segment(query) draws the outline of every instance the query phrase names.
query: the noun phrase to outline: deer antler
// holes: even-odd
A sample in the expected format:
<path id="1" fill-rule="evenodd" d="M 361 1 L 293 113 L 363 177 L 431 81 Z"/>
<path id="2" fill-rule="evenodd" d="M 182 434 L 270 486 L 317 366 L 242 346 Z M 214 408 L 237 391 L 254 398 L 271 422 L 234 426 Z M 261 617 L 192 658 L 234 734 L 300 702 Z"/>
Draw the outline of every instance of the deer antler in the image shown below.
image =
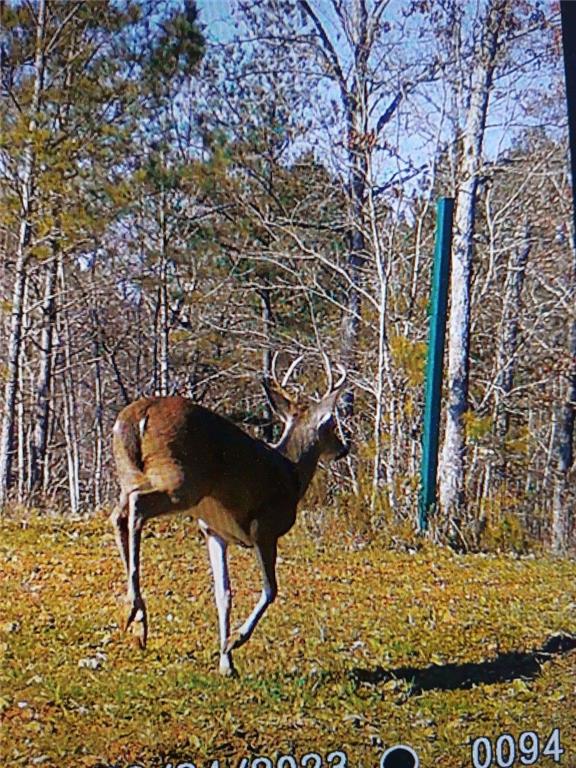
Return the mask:
<path id="1" fill-rule="evenodd" d="M 270 371 L 273 384 L 278 388 L 280 388 L 280 383 L 277 376 L 276 367 L 277 361 L 279 354 L 278 349 L 274 354 L 271 363 Z"/>
<path id="2" fill-rule="evenodd" d="M 303 355 L 301 355 L 294 360 L 290 365 L 283 378 L 281 384 L 276 370 L 276 366 L 280 351 L 276 351 L 274 354 L 271 365 L 271 374 L 273 382 L 278 389 L 284 392 L 286 386 L 292 374 L 297 366 L 303 359 Z"/>
<path id="3" fill-rule="evenodd" d="M 335 367 L 340 377 L 336 383 L 333 387 L 332 391 L 340 389 L 344 384 L 347 378 L 348 374 L 346 368 L 342 365 L 338 363 Z"/>
<path id="4" fill-rule="evenodd" d="M 347 370 L 340 364 L 337 363 L 335 367 L 338 373 L 339 377 L 335 385 L 334 383 L 332 367 L 327 354 L 323 350 L 322 355 L 327 376 L 328 385 L 327 390 L 324 396 L 325 397 L 340 389 L 343 385 L 347 377 Z"/>
<path id="5" fill-rule="evenodd" d="M 333 385 L 333 375 L 332 370 L 328 356 L 326 352 L 322 350 L 322 356 L 326 372 L 328 385 L 327 388 L 326 395 L 331 393 Z"/>
<path id="6" fill-rule="evenodd" d="M 282 381 L 282 387 L 286 386 L 292 374 L 298 365 L 303 359 L 304 355 L 300 355 L 292 362 L 287 371 Z"/>

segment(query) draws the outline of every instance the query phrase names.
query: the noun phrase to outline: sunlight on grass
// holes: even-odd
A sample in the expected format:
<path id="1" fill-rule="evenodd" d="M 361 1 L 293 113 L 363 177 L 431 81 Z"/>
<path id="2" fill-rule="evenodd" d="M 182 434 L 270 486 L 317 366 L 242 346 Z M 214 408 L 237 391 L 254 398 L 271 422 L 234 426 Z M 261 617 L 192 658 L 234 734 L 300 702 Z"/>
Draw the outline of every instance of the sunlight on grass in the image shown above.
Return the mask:
<path id="1" fill-rule="evenodd" d="M 25 525 L 7 519 L 1 523 L 0 592 L 3 614 L 0 620 L 2 755 L 5 765 L 81 766 L 158 766 L 191 759 L 198 767 L 218 758 L 236 766 L 242 757 L 346 750 L 351 766 L 376 766 L 385 746 L 398 742 L 411 744 L 421 756 L 421 765 L 463 766 L 468 763 L 471 738 L 534 730 L 542 736 L 559 727 L 564 746 L 573 757 L 576 746 L 575 704 L 576 652 L 542 652 L 548 637 L 573 630 L 576 623 L 573 595 L 576 567 L 573 561 L 481 555 L 460 556 L 426 545 L 413 554 L 386 551 L 376 542 L 359 550 L 337 535 L 319 547 L 299 529 L 281 543 L 279 569 L 280 595 L 250 642 L 236 654 L 239 679 L 222 679 L 217 672 L 217 623 L 206 553 L 193 525 L 180 520 L 152 525 L 143 545 L 143 585 L 150 613 L 150 637 L 148 650 L 140 652 L 121 631 L 124 574 L 106 521 L 68 522 L 58 519 L 32 519 Z M 243 619 L 256 601 L 260 585 L 250 552 L 237 550 L 231 559 L 235 621 Z"/>

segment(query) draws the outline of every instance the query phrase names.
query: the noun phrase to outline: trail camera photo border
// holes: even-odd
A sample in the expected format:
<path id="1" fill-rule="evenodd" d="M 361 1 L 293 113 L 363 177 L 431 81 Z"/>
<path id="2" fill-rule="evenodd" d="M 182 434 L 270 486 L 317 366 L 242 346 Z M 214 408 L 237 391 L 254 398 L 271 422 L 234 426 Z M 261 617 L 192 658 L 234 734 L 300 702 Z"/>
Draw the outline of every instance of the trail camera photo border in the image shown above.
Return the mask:
<path id="1" fill-rule="evenodd" d="M 368 287 L 362 272 L 370 238 L 379 243 L 376 190 L 404 222 L 398 186 L 411 184 L 419 169 L 404 167 L 398 185 L 371 176 L 374 155 L 397 161 L 385 130 L 417 85 L 408 81 L 369 117 L 361 115 L 359 88 L 349 73 L 365 74 L 361 30 L 368 46 L 372 21 L 391 37 L 398 19 L 386 17 L 386 1 L 242 3 L 226 0 L 140 0 L 123 18 L 108 0 L 0 0 L 0 123 L 8 138 L 0 146 L 2 244 L 0 249 L 3 438 L 13 467 L 5 472 L 7 451 L 0 449 L 0 576 L 0 725 L 0 756 L 6 765 L 74 768 L 507 768 L 529 766 L 576 768 L 576 613 L 574 548 L 556 558 L 543 549 L 505 549 L 515 534 L 472 553 L 458 518 L 442 530 L 437 495 L 440 426 L 447 407 L 445 368 L 452 234 L 461 227 L 455 198 L 429 194 L 424 249 L 430 258 L 429 336 L 396 333 L 396 318 L 383 316 L 372 357 L 343 359 L 357 322 L 374 322 L 345 302 L 331 281 L 343 275 L 376 318 L 388 292 L 385 258 L 377 249 Z M 326 142 L 293 121 L 282 91 L 311 65 L 283 38 L 278 50 L 294 70 L 273 73 L 279 100 L 265 125 L 255 101 L 241 116 L 254 131 L 230 146 L 209 84 L 186 84 L 179 71 L 197 71 L 206 35 L 221 36 L 214 66 L 236 65 L 276 37 L 267 16 L 301 22 L 306 38 L 318 39 L 319 72 L 342 78 L 339 89 L 293 93 L 304 119 L 317 98 L 335 155 L 326 161 Z M 88 128 L 106 106 L 97 83 L 119 84 L 116 54 L 129 55 L 113 37 L 132 24 L 137 45 L 151 56 L 122 60 L 140 70 L 142 94 L 162 112 L 171 93 L 177 109 L 191 111 L 188 141 L 200 140 L 197 155 L 181 140 L 182 168 L 166 157 L 172 151 L 154 112 L 143 112 L 138 141 L 121 133 L 132 103 L 123 101 L 101 134 Z M 389 365 L 402 366 L 404 387 L 423 385 L 412 429 L 422 440 L 422 468 L 416 481 L 399 467 L 384 478 L 389 435 L 354 433 L 354 407 L 383 409 Z M 506 40 L 554 24 L 565 59 L 573 179 L 576 175 L 576 1 L 544 6 L 536 0 L 512 6 L 490 0 L 490 23 L 482 37 L 488 57 L 506 13 Z M 408 50 L 448 3 L 398 1 Z M 331 172 L 343 156 L 351 166 L 343 185 L 362 209 L 355 224 L 328 218 L 315 226 L 321 211 L 344 206 Z M 353 493 L 338 495 L 349 453 L 376 467 L 373 478 L 346 476 L 365 501 L 367 523 L 355 527 Z M 384 529 L 395 514 L 377 497 L 385 483 L 420 503 L 388 534 Z M 261 30 L 242 52 L 234 48 L 229 3 Z M 261 208 L 254 186 L 246 197 L 239 184 L 230 215 L 225 192 L 243 174 L 271 192 Z M 108 54 L 104 61 L 73 69 L 99 34 Z M 246 526 L 243 497 L 274 500 L 275 518 L 259 508 Z M 298 295 L 305 289 L 306 299 L 279 328 L 283 292 Z M 465 424 L 472 451 L 489 428 L 475 412 Z M 488 197 L 504 168 L 486 161 L 479 185 Z M 531 245 L 519 248 L 508 274 L 524 274 Z M 193 358 L 190 339 L 204 332 L 208 363 Z M 219 253 L 214 211 L 221 213 L 229 250 Z M 346 226 L 352 272 L 347 274 L 338 260 Z M 254 299 L 252 314 L 229 326 L 225 317 Z M 106 152 L 118 152 L 122 141 L 128 149 L 120 168 L 106 165 Z M 249 163 L 263 145 L 270 179 Z M 200 273 L 216 275 L 204 295 L 195 293 Z M 47 447 L 61 452 L 57 469 L 47 471 Z M 137 193 L 140 207 L 133 222 L 122 222 Z M 338 327 L 321 302 L 351 319 Z M 92 442 L 91 466 L 82 466 L 77 454 Z M 90 488 L 93 510 L 80 503 L 80 485 Z M 348 124 L 330 124 L 332 113 L 348 109 Z M 242 85 L 217 81 L 227 99 Z M 228 294 L 218 292 L 233 276 L 245 275 Z M 509 450 L 529 451 L 525 434 Z M 568 223 L 560 245 L 574 248 Z M 321 188 L 330 188 L 331 199 L 313 202 Z M 493 459 L 479 451 L 473 469 Z M 307 141 L 310 157 L 298 155 L 298 143 Z M 287 145 L 293 146 L 285 163 L 275 162 Z M 190 477 L 199 456 L 204 476 Z M 89 420 L 74 419 L 81 408 L 92 412 Z M 435 34 L 446 43 L 448 31 L 438 24 Z M 454 18 L 471 7 L 454 3 Z M 502 492 L 499 510 L 514 503 Z M 239 167 L 227 178 L 234 151 Z M 401 300 L 429 301 L 417 292 Z M 551 339 L 551 357 L 564 358 Z M 151 379 L 140 387 L 144 367 Z"/>

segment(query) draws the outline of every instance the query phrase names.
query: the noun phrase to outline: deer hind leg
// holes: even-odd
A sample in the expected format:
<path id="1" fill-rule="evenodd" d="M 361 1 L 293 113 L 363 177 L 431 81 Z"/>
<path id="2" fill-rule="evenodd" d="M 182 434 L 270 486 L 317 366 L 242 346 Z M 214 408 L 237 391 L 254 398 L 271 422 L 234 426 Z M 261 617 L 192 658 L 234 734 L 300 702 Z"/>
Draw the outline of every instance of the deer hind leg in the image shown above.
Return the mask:
<path id="1" fill-rule="evenodd" d="M 233 649 L 238 648 L 248 641 L 267 608 L 275 600 L 277 593 L 276 568 L 277 541 L 272 539 L 264 542 L 258 542 L 254 547 L 256 556 L 261 569 L 263 580 L 263 587 L 261 596 L 256 606 L 245 622 L 229 637 L 226 645 L 225 652 L 230 653 Z"/>
<path id="2" fill-rule="evenodd" d="M 110 521 L 114 528 L 115 540 L 127 575 L 128 573 L 128 559 L 129 555 L 128 540 L 128 501 L 124 494 L 122 494 L 118 503 L 114 508 L 110 516 Z"/>
<path id="3" fill-rule="evenodd" d="M 230 626 L 231 594 L 227 560 L 227 544 L 221 537 L 209 532 L 201 523 L 201 528 L 205 534 L 213 577 L 216 604 L 218 613 L 220 644 L 220 651 L 219 670 L 221 674 L 228 676 L 234 675 L 235 671 L 231 654 L 227 648 Z"/>
<path id="4" fill-rule="evenodd" d="M 147 615 L 145 603 L 142 597 L 140 587 L 140 550 L 142 530 L 145 521 L 170 510 L 173 504 L 168 494 L 156 491 L 133 491 L 130 495 L 128 505 L 129 509 L 128 514 L 127 536 L 128 540 L 128 563 L 127 574 L 128 578 L 127 601 L 130 607 L 125 627 L 126 632 L 133 623 L 137 624 L 136 634 L 141 648 L 145 648 L 147 639 Z"/>

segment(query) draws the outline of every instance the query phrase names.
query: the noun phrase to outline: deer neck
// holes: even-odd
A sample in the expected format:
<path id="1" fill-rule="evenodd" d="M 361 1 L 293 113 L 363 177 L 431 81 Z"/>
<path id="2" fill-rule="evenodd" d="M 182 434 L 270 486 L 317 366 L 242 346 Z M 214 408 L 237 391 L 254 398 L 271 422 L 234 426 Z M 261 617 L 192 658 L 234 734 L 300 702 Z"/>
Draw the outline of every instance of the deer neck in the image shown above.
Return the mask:
<path id="1" fill-rule="evenodd" d="M 292 463 L 299 482 L 299 500 L 303 498 L 309 486 L 316 469 L 320 455 L 319 447 L 316 441 L 308 439 L 306 435 L 302 435 L 297 432 L 287 429 L 284 435 L 276 446 L 277 450 L 283 455 Z"/>

